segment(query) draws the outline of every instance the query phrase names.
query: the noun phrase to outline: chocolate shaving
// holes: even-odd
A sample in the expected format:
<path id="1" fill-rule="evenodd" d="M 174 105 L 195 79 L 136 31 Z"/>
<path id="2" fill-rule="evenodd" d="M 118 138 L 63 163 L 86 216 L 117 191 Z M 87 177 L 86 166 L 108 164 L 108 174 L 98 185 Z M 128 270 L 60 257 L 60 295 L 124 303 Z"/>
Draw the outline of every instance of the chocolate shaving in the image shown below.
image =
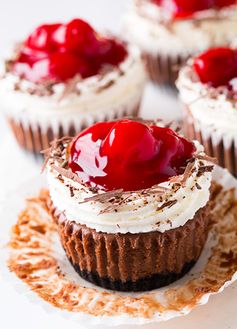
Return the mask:
<path id="1" fill-rule="evenodd" d="M 115 82 L 114 80 L 111 80 L 109 81 L 105 84 L 101 86 L 99 86 L 96 90 L 97 94 L 98 93 L 112 86 Z"/>
<path id="2" fill-rule="evenodd" d="M 180 182 L 181 182 L 182 186 L 184 186 L 192 171 L 194 166 L 194 163 L 192 162 L 188 162 L 188 163 L 183 174 L 183 176 Z"/>
<path id="3" fill-rule="evenodd" d="M 212 165 L 208 166 L 203 166 L 199 167 L 198 171 L 197 176 L 199 176 L 206 172 L 211 172 L 213 170 L 214 166 Z"/>
<path id="4" fill-rule="evenodd" d="M 119 189 L 111 191 L 106 192 L 106 191 L 100 194 L 90 197 L 84 199 L 84 200 L 80 202 L 80 204 L 93 201 L 98 202 L 110 202 L 112 198 L 118 198 L 112 203 L 119 205 L 123 203 L 124 201 L 128 199 L 135 193 L 143 195 L 158 194 L 164 194 L 165 192 L 170 191 L 170 189 L 165 187 L 159 186 L 158 184 L 151 187 L 151 188 L 134 191 L 124 191 L 123 189 Z M 124 200 L 120 198 L 124 195 L 128 195 Z"/>
<path id="5" fill-rule="evenodd" d="M 50 147 L 46 149 L 41 151 L 40 153 L 45 155 L 45 160 L 42 167 L 41 172 L 42 173 L 43 173 L 50 159 L 55 159 L 59 160 L 59 162 L 63 160 L 63 161 L 61 165 L 64 169 L 67 165 L 67 160 L 64 160 L 61 158 L 60 157 L 63 147 L 64 149 L 64 144 L 67 143 L 71 142 L 72 138 L 73 137 L 65 136 L 59 139 L 56 139 L 50 143 L 51 145 Z"/>
<path id="6" fill-rule="evenodd" d="M 71 197 L 75 196 L 74 195 L 73 187 L 71 186 L 69 186 L 70 194 Z"/>
<path id="7" fill-rule="evenodd" d="M 195 158 L 201 160 L 212 162 L 212 163 L 217 164 L 217 159 L 215 157 L 211 157 L 205 154 L 206 155 L 195 154 L 197 155 L 194 155 Z"/>
<path id="8" fill-rule="evenodd" d="M 164 209 L 165 208 L 169 208 L 173 206 L 173 205 L 177 203 L 177 200 L 170 200 L 164 203 L 159 207 L 158 206 L 156 210 L 159 211 Z"/>
<path id="9" fill-rule="evenodd" d="M 201 186 L 197 183 L 195 185 L 198 190 L 201 190 Z"/>
<path id="10" fill-rule="evenodd" d="M 111 198 L 120 196 L 124 193 L 123 189 L 117 189 L 112 191 L 106 192 L 90 197 L 84 199 L 83 201 L 79 202 L 79 204 L 80 204 L 93 201 L 98 202 L 102 202 L 106 201 Z"/>
<path id="11" fill-rule="evenodd" d="M 65 169 L 61 167 L 59 167 L 53 164 L 51 164 L 52 169 L 53 169 L 59 173 L 59 174 L 64 176 L 69 179 L 73 180 L 79 183 L 79 184 L 83 184 L 83 183 L 80 178 L 69 169 Z"/>

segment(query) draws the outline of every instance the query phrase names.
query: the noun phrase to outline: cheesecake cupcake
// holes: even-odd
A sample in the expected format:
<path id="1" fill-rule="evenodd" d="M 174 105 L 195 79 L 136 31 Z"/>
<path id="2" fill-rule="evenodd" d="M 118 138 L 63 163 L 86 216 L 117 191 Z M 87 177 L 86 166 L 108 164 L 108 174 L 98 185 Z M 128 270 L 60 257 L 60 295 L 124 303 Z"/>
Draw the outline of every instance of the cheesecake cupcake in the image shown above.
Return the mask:
<path id="1" fill-rule="evenodd" d="M 213 166 L 203 152 L 202 147 L 187 140 L 159 122 L 124 120 L 98 123 L 88 128 L 73 138 L 65 138 L 54 142 L 46 157 L 48 183 L 51 200 L 51 210 L 52 216 L 57 225 L 63 247 L 72 265 L 82 278 L 104 288 L 122 291 L 145 291 L 165 286 L 181 277 L 190 270 L 199 258 L 207 237 L 210 217 L 209 204 L 211 179 Z"/>
<path id="2" fill-rule="evenodd" d="M 61 23 L 42 25 L 35 29 L 28 38 L 16 46 L 14 50 L 5 62 L 4 69 L 0 78 L 0 97 L 1 107 L 4 111 L 7 119 L 18 142 L 25 149 L 37 153 L 49 146 L 49 142 L 64 135 L 74 135 L 93 123 L 100 121 L 112 120 L 119 117 L 136 115 L 139 107 L 145 80 L 145 71 L 138 51 L 115 37 L 102 34 L 96 31 L 86 22 L 80 19 L 75 19 L 66 24 Z"/>
<path id="3" fill-rule="evenodd" d="M 232 174 L 237 175 L 237 141 L 236 137 L 237 125 L 237 50 L 229 48 L 213 48 L 193 59 L 189 60 L 186 66 L 181 69 L 177 82 L 177 86 L 179 91 L 181 100 L 184 105 L 183 109 L 184 131 L 188 138 L 195 139 L 204 145 L 207 154 L 216 157 L 220 165 L 227 168 Z"/>
<path id="4" fill-rule="evenodd" d="M 124 22 L 124 29 L 126 37 L 129 41 L 139 46 L 146 62 L 149 74 L 152 81 L 159 84 L 173 85 L 177 77 L 178 68 L 186 61 L 188 57 L 193 56 L 211 47 L 229 44 L 232 40 L 236 38 L 237 20 L 237 5 L 236 0 L 186 0 L 182 1 L 176 0 L 133 0 L 133 4 L 126 16 Z"/>

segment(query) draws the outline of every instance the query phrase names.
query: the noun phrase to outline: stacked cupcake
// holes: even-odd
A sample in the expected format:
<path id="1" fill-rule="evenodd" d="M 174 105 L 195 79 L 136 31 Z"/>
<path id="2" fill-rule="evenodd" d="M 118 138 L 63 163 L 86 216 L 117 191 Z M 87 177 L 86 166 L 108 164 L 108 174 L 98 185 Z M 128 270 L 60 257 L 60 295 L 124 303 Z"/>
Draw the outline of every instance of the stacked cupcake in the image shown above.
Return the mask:
<path id="1" fill-rule="evenodd" d="M 139 46 L 147 64 L 147 68 L 151 79 L 158 84 L 174 85 L 180 65 L 184 63 L 190 55 L 192 56 L 211 47 L 228 45 L 236 36 L 237 22 L 237 7 L 236 0 L 181 0 L 134 0 L 131 8 L 125 19 L 124 29 L 128 40 Z"/>
<path id="2" fill-rule="evenodd" d="M 80 19 L 75 19 L 67 24 L 52 24 L 40 26 L 24 41 L 18 45 L 12 55 L 5 63 L 5 71 L 0 80 L 0 99 L 2 107 L 18 142 L 23 148 L 36 153 L 49 146 L 50 141 L 57 137 L 65 135 L 73 135 L 94 122 L 114 119 L 119 117 L 136 115 L 138 111 L 145 79 L 144 69 L 138 52 L 118 39 L 98 33 L 87 23 Z"/>

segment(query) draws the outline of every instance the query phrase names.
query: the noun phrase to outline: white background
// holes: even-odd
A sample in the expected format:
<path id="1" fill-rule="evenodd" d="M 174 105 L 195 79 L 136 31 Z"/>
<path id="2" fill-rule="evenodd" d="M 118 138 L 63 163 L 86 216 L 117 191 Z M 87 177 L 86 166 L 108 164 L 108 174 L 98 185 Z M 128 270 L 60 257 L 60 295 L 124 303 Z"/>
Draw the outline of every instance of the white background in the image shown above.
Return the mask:
<path id="1" fill-rule="evenodd" d="M 119 31 L 120 20 L 129 0 L 4 0 L 0 0 L 0 56 L 2 57 L 13 42 L 22 39 L 35 26 L 43 22 L 58 21 L 66 21 L 76 17 L 81 17 L 87 19 L 97 28 L 108 30 Z M 86 324 L 75 324 L 70 321 L 70 317 L 66 320 L 53 314 L 46 313 L 45 310 L 30 302 L 27 297 L 16 291 L 0 277 L 0 329 L 22 328 L 27 329 L 86 328 Z M 218 329 L 237 329 L 237 314 L 236 310 L 237 302 L 237 285 L 232 285 L 222 294 L 212 297 L 208 305 L 196 309 L 188 316 L 157 325 L 142 326 L 141 329 L 153 329 L 157 328 L 164 329 L 184 329 L 188 328 L 197 329 L 201 328 Z M 15 187 L 25 180 L 40 173 L 40 164 L 24 154 L 16 145 L 3 118 L 0 113 L 0 204 L 10 194 L 14 194 Z M 146 90 L 141 114 L 147 117 L 154 117 L 177 118 L 179 114 L 179 105 L 167 94 L 162 94 L 150 86 Z M 7 220 L 3 215 L 0 219 L 0 231 L 2 220 Z"/>

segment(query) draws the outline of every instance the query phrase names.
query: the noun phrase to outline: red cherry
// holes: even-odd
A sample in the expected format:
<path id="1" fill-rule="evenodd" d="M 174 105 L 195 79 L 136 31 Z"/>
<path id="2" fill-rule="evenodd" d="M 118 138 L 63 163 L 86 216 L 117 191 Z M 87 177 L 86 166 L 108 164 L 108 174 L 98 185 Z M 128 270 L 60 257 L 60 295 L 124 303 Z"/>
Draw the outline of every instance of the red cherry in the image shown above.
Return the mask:
<path id="1" fill-rule="evenodd" d="M 235 0 L 215 0 L 215 3 L 216 7 L 222 8 L 223 7 L 230 6 L 236 4 L 237 4 L 237 1 Z"/>
<path id="2" fill-rule="evenodd" d="M 88 66 L 87 62 L 83 59 L 79 57 L 69 53 L 55 53 L 51 54 L 47 57 L 42 59 L 35 62 L 31 62 L 29 58 L 25 58 L 25 60 L 19 61 L 14 65 L 14 73 L 15 73 L 33 82 L 39 82 L 47 79 L 55 81 L 64 81 L 73 77 L 77 74 L 79 74 L 83 77 L 89 76 Z"/>
<path id="3" fill-rule="evenodd" d="M 124 60 L 127 55 L 127 52 L 123 44 L 113 39 L 109 39 L 111 40 L 107 40 L 107 47 L 104 46 L 103 54 L 101 55 L 102 61 L 102 62 L 107 63 L 113 65 L 117 65 Z"/>
<path id="4" fill-rule="evenodd" d="M 236 0 L 153 0 L 153 2 L 157 5 L 161 7 L 173 16 L 173 17 L 178 18 L 183 18 L 191 16 L 195 13 L 199 11 L 206 10 L 213 8 L 220 8 L 231 5 L 236 4 Z"/>
<path id="5" fill-rule="evenodd" d="M 68 23 L 66 28 L 64 45 L 67 50 L 72 51 L 78 53 L 83 53 L 84 47 L 87 44 L 93 42 L 96 36 L 96 34 L 92 27 L 87 23 L 84 21 L 80 19 L 75 19 Z"/>
<path id="6" fill-rule="evenodd" d="M 194 69 L 198 75 L 202 83 L 208 83 L 213 86 L 216 87 L 223 85 L 227 85 L 229 81 L 237 76 L 237 53 L 235 50 L 228 48 L 213 48 L 202 54 L 195 59 L 193 65 Z"/>
<path id="7" fill-rule="evenodd" d="M 73 172 L 77 174 L 84 182 L 102 187 L 107 190 L 112 190 L 120 188 L 126 190 L 136 190 L 150 187 L 155 184 L 162 182 L 182 172 L 182 168 L 191 157 L 195 149 L 194 144 L 179 136 L 172 129 L 153 126 L 149 127 L 145 124 L 129 120 L 123 120 L 116 122 L 98 123 L 87 129 L 76 137 L 71 146 L 70 153 L 69 166 Z"/>
<path id="8" fill-rule="evenodd" d="M 25 42 L 18 57 L 13 66 L 13 72 L 22 77 L 36 83 L 46 79 L 51 79 L 58 82 L 66 80 L 79 73 L 84 78 L 97 74 L 104 64 L 118 65 L 125 57 L 127 53 L 126 49 L 123 44 L 111 39 L 102 37 L 97 33 L 93 29 L 88 23 L 80 19 L 75 19 L 67 24 L 51 24 L 39 26 L 29 37 Z"/>
<path id="9" fill-rule="evenodd" d="M 89 76 L 88 75 L 88 65 L 86 61 L 84 59 L 69 53 L 64 52 L 66 53 L 56 53 L 52 54 L 50 58 L 50 62 L 49 71 L 51 76 L 55 79 L 59 81 L 64 81 L 73 77 L 77 74 L 79 74 L 83 77 Z"/>
<path id="10" fill-rule="evenodd" d="M 57 29 L 61 27 L 61 24 L 45 24 L 40 26 L 30 35 L 26 41 L 26 46 L 32 49 L 48 52 L 54 51 L 56 47 L 53 37 L 54 34 Z"/>
<path id="11" fill-rule="evenodd" d="M 113 39 L 106 38 L 98 36 L 94 41 L 89 44 L 86 44 L 84 48 L 84 54 L 87 58 L 91 59 L 91 63 L 93 63 L 96 71 L 98 72 L 104 65 L 109 64 L 115 66 L 116 66 L 124 60 L 127 55 L 127 51 L 124 45 L 121 43 Z"/>

